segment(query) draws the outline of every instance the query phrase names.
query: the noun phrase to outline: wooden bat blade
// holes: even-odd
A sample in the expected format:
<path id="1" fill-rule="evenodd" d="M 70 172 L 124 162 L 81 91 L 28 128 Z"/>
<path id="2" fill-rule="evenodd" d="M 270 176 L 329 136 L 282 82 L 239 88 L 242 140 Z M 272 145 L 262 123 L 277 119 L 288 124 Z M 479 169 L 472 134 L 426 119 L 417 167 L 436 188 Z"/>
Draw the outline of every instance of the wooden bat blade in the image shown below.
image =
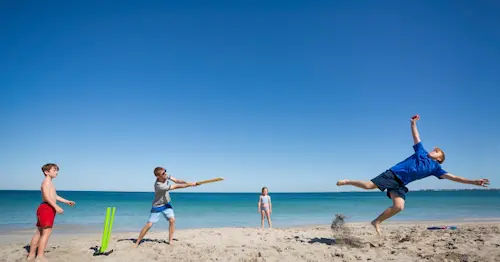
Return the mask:
<path id="1" fill-rule="evenodd" d="M 221 177 L 217 177 L 219 178 L 216 178 L 205 180 L 200 181 L 196 182 L 198 185 L 209 183 L 221 181 L 224 179 Z"/>

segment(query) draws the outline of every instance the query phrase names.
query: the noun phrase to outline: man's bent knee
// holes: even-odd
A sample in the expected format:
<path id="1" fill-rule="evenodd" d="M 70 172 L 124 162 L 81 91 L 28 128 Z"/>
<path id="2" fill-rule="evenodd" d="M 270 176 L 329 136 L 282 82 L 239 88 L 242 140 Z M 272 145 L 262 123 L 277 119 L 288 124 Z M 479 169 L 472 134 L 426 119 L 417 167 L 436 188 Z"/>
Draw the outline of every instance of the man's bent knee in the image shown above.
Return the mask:
<path id="1" fill-rule="evenodd" d="M 375 189 L 377 188 L 376 184 L 371 181 L 367 183 L 366 182 L 365 189 Z"/>
<path id="2" fill-rule="evenodd" d="M 175 218 L 170 218 L 168 219 L 170 223 L 175 223 Z"/>
<path id="3" fill-rule="evenodd" d="M 394 209 L 398 212 L 399 212 L 404 210 L 404 204 L 396 203 L 398 204 L 394 204 L 393 206 L 393 210 Z"/>

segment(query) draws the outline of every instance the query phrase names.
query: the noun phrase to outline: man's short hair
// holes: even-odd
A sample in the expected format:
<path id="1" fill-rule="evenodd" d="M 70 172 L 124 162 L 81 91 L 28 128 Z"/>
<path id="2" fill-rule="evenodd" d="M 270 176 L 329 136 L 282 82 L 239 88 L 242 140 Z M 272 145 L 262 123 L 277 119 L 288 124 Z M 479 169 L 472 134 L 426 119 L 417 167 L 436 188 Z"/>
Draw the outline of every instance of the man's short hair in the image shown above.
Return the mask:
<path id="1" fill-rule="evenodd" d="M 436 146 L 436 151 L 440 153 L 441 155 L 441 159 L 439 160 L 438 158 L 438 161 L 437 159 L 438 163 L 442 164 L 445 160 L 445 155 L 444 151 L 437 147 Z"/>
<path id="2" fill-rule="evenodd" d="M 158 177 L 158 176 L 162 175 L 165 170 L 166 172 L 166 169 L 162 167 L 156 167 L 154 170 L 154 175 Z"/>

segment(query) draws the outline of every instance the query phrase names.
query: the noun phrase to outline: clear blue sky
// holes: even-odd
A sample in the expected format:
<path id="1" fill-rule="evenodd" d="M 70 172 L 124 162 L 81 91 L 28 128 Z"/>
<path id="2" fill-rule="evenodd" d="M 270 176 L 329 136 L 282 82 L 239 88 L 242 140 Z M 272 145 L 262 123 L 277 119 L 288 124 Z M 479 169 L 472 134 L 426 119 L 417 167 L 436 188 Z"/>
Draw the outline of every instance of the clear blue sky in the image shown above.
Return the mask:
<path id="1" fill-rule="evenodd" d="M 154 166 L 165 166 L 178 178 L 193 180 L 224 176 L 226 181 L 186 190 L 192 192 L 252 192 L 267 184 L 271 191 L 338 191 L 335 182 L 340 178 L 370 179 L 413 153 L 409 119 L 414 112 L 421 114 L 420 131 L 425 147 L 441 146 L 448 156 L 442 168 L 455 174 L 473 178 L 486 177 L 492 179 L 492 187 L 499 187 L 500 130 L 500 3 L 496 1 L 162 1 L 77 2 L 3 1 L 0 5 L 0 189 L 38 189 L 42 179 L 40 165 L 55 161 L 62 168 L 55 184 L 59 190 L 97 190 L 152 191 Z M 409 189 L 472 187 L 431 178 L 410 184 Z"/>

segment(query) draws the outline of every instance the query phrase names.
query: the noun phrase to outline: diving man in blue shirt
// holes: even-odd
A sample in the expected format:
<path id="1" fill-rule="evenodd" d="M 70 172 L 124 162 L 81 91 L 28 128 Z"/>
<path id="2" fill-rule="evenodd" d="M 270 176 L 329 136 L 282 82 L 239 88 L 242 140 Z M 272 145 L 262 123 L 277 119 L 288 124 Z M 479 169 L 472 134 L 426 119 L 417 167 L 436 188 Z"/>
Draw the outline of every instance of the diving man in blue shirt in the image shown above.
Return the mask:
<path id="1" fill-rule="evenodd" d="M 352 185 L 364 189 L 374 189 L 378 188 L 382 191 L 387 190 L 387 196 L 392 199 L 393 205 L 387 209 L 374 220 L 370 223 L 375 227 L 377 234 L 381 235 L 380 226 L 381 222 L 393 216 L 404 209 L 405 196 L 408 191 L 407 184 L 413 181 L 421 179 L 430 176 L 434 176 L 440 179 L 448 179 L 459 183 L 470 184 L 486 187 L 490 184 L 488 179 L 482 179 L 472 180 L 454 175 L 442 169 L 441 166 L 445 159 L 445 153 L 439 148 L 434 148 L 431 152 L 427 152 L 422 145 L 416 123 L 420 118 L 418 114 L 411 118 L 411 127 L 414 143 L 413 148 L 415 153 L 406 159 L 369 181 L 361 181 L 344 179 L 337 182 L 337 186 Z"/>

